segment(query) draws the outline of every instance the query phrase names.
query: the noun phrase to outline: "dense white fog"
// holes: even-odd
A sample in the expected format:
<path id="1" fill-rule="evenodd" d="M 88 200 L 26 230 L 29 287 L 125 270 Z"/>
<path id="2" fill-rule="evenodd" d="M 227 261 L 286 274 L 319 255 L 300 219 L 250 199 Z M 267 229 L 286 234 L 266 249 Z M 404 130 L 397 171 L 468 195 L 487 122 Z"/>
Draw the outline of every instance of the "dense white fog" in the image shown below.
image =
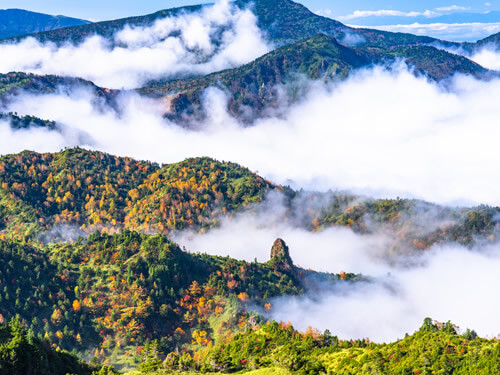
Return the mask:
<path id="1" fill-rule="evenodd" d="M 244 127 L 226 112 L 226 96 L 220 90 L 210 89 L 205 94 L 205 105 L 208 117 L 201 130 L 189 131 L 163 120 L 163 104 L 131 94 L 126 94 L 119 98 L 119 112 L 102 105 L 98 107 L 89 93 L 81 91 L 66 95 L 19 96 L 13 99 L 8 108 L 21 114 L 31 114 L 42 118 L 56 120 L 67 127 L 66 134 L 35 132 L 11 132 L 6 125 L 0 128 L 6 136 L 0 138 L 1 153 L 16 152 L 27 148 L 39 151 L 57 151 L 65 146 L 80 145 L 116 154 L 168 163 L 195 156 L 207 156 L 239 163 L 278 183 L 313 189 L 347 189 L 383 197 L 416 197 L 440 203 L 475 203 L 500 204 L 496 186 L 500 181 L 500 173 L 497 168 L 500 158 L 497 151 L 500 111 L 496 99 L 500 94 L 500 80 L 480 81 L 464 76 L 456 76 L 445 88 L 424 78 L 416 78 L 405 65 L 398 65 L 391 71 L 377 67 L 356 73 L 344 82 L 331 86 L 315 85 L 301 102 L 287 109 L 285 118 L 271 118 L 257 121 L 254 127 Z"/>

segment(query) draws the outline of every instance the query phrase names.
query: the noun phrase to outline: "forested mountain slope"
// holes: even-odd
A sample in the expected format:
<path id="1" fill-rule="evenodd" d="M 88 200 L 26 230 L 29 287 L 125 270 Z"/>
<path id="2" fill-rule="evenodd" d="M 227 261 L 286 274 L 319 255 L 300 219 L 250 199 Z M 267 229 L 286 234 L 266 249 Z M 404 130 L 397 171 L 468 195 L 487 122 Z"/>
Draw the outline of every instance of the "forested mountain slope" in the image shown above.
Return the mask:
<path id="1" fill-rule="evenodd" d="M 61 236 L 63 240 L 99 229 L 114 233 L 126 229 L 167 234 L 186 229 L 204 231 L 217 226 L 222 218 L 227 218 L 245 210 L 253 210 L 265 201 L 268 194 L 273 191 L 283 195 L 287 212 L 284 219 L 312 231 L 334 225 L 348 226 L 361 233 L 367 233 L 385 225 L 399 233 L 398 238 L 425 248 L 439 242 L 450 241 L 470 244 L 477 238 L 487 238 L 493 242 L 499 227 L 498 218 L 499 208 L 484 206 L 473 208 L 449 208 L 414 200 L 376 200 L 340 193 L 297 192 L 285 187 L 277 186 L 245 168 L 233 163 L 221 162 L 208 158 L 195 158 L 176 163 L 163 165 L 74 148 L 55 153 L 40 154 L 28 151 L 0 157 L 0 236 L 21 241 L 43 241 L 46 235 Z M 422 224 L 431 219 L 444 222 L 430 232 Z M 299 211 L 303 200 L 311 202 L 307 215 Z M 314 202 L 329 201 L 325 206 Z"/>
<path id="2" fill-rule="evenodd" d="M 321 33 L 308 39 L 281 47 L 242 67 L 211 74 L 203 77 L 169 81 L 152 82 L 137 92 L 157 98 L 168 98 L 170 103 L 167 117 L 181 121 L 186 118 L 203 116 L 201 99 L 205 89 L 209 87 L 218 87 L 227 93 L 229 97 L 228 107 L 231 114 L 242 121 L 250 124 L 258 116 L 275 115 L 279 112 L 284 100 L 291 104 L 300 99 L 307 88 L 304 78 L 314 81 L 330 82 L 344 80 L 353 72 L 360 68 L 378 65 L 390 68 L 399 59 L 407 64 L 417 73 L 438 81 L 449 78 L 458 73 L 469 74 L 478 77 L 486 77 L 488 71 L 479 65 L 464 57 L 429 46 L 397 47 L 388 49 L 383 48 L 347 47 L 339 43 L 335 38 Z M 283 89 L 287 91 L 284 98 Z"/>

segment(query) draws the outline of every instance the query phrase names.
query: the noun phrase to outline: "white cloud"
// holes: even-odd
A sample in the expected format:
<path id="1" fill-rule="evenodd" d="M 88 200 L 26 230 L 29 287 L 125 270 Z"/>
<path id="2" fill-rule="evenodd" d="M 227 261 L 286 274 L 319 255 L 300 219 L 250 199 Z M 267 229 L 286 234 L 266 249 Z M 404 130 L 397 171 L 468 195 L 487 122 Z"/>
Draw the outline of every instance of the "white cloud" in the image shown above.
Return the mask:
<path id="1" fill-rule="evenodd" d="M 285 118 L 258 120 L 254 127 L 243 127 L 226 113 L 226 98 L 219 90 L 210 89 L 204 101 L 209 115 L 199 131 L 189 131 L 165 122 L 162 117 L 165 104 L 131 95 L 123 95 L 120 100 L 120 113 L 93 107 L 91 98 L 84 95 L 22 96 L 14 100 L 6 110 L 56 120 L 77 131 L 86 132 L 92 140 L 81 145 L 120 155 L 162 162 L 173 162 L 194 156 L 208 156 L 240 163 L 279 183 L 290 183 L 297 187 L 317 189 L 349 189 L 378 196 L 411 196 L 442 203 L 459 201 L 500 205 L 500 198 L 497 187 L 500 183 L 499 160 L 496 141 L 500 136 L 498 125 L 500 109 L 496 100 L 500 95 L 500 80 L 477 81 L 469 77 L 458 76 L 444 88 L 414 75 L 401 65 L 393 73 L 380 68 L 358 72 L 346 81 L 328 88 L 318 85 L 298 104 L 287 110 Z M 23 132 L 0 138 L 0 153 L 21 151 L 30 136 Z M 55 139 L 39 149 L 56 151 L 61 148 L 60 135 L 54 135 Z M 63 142 L 73 144 L 73 138 Z"/>
<path id="2" fill-rule="evenodd" d="M 51 74 L 81 77 L 92 81 L 98 85 L 110 88 L 138 88 L 147 80 L 173 77 L 180 74 L 204 74 L 244 64 L 264 54 L 269 50 L 256 23 L 256 17 L 248 10 L 240 10 L 234 7 L 226 0 L 220 0 L 215 5 L 204 8 L 199 12 L 161 19 L 150 26 L 137 28 L 128 26 L 116 33 L 112 42 L 99 36 L 92 36 L 79 45 L 66 44 L 60 47 L 50 43 L 42 44 L 31 37 L 17 44 L 0 45 L 0 72 L 21 71 L 43 74 Z"/>
<path id="3" fill-rule="evenodd" d="M 457 48 L 451 48 L 444 46 L 439 43 L 435 43 L 435 47 L 445 50 L 449 52 L 464 56 L 479 64 L 487 69 L 500 71 L 500 51 L 498 48 L 498 46 L 492 43 L 484 45 L 479 48 L 474 49 L 472 52 L 465 50 L 461 47 Z"/>
<path id="4" fill-rule="evenodd" d="M 326 9 L 320 9 L 315 12 L 315 14 L 322 16 L 329 17 L 332 15 L 332 10 L 330 9 L 324 8 Z"/>
<path id="5" fill-rule="evenodd" d="M 441 12 L 458 12 L 463 11 L 470 10 L 470 7 L 466 7 L 454 5 L 450 5 L 452 6 L 442 7 L 437 8 L 434 10 Z"/>
<path id="6" fill-rule="evenodd" d="M 496 285 L 500 282 L 500 274 L 496 271 L 500 265 L 500 249 L 498 245 L 493 248 L 474 251 L 454 246 L 433 249 L 424 255 L 424 264 L 418 267 L 402 268 L 386 267 L 391 276 L 380 278 L 377 282 L 357 285 L 351 285 L 325 290 L 317 295 L 294 298 L 281 298 L 274 301 L 275 310 L 271 317 L 278 320 L 289 321 L 300 330 L 305 330 L 308 325 L 322 329 L 328 329 L 340 338 L 347 339 L 368 337 L 377 342 L 390 342 L 404 337 L 405 333 L 412 333 L 420 327 L 425 317 L 431 317 L 439 321 L 451 321 L 463 329 L 468 328 L 475 329 L 482 337 L 494 337 L 500 333 L 500 326 L 497 317 L 500 306 L 499 300 L 492 297 L 493 290 L 491 286 Z M 332 242 L 332 249 L 340 243 Z"/>
<path id="7" fill-rule="evenodd" d="M 469 57 L 474 61 L 483 66 L 489 69 L 500 71 L 500 51 L 494 46 L 486 46 Z"/>
<path id="8" fill-rule="evenodd" d="M 247 213 L 226 221 L 218 228 L 201 235 L 186 232 L 178 234 L 174 239 L 189 250 L 253 261 L 255 257 L 262 262 L 269 260 L 271 245 L 276 238 L 283 238 L 289 247 L 291 257 L 295 264 L 303 268 L 336 273 L 343 271 L 361 273 L 372 278 L 370 283 L 333 285 L 320 284 L 315 286 L 318 292 L 299 297 L 281 297 L 272 301 L 273 311 L 270 317 L 279 321 L 290 321 L 297 329 L 304 330 L 309 326 L 328 330 L 343 339 L 352 339 L 368 337 L 376 342 L 393 341 L 419 328 L 426 316 L 441 321 L 451 320 L 462 328 L 473 328 L 482 336 L 495 336 L 500 333 L 500 323 L 496 317 L 500 307 L 500 300 L 491 297 L 492 287 L 500 282 L 500 274 L 496 271 L 500 265 L 500 245 L 470 249 L 452 245 L 433 248 L 425 252 L 412 252 L 406 249 L 393 252 L 391 239 L 396 235 L 385 230 L 371 235 L 359 235 L 346 228 L 331 228 L 317 233 L 300 229 L 283 220 L 287 213 L 274 201 L 263 203 L 263 211 L 258 214 Z M 307 199 L 305 204 L 299 210 L 307 209 Z M 437 225 L 435 221 L 427 224 Z"/>
<path id="9" fill-rule="evenodd" d="M 491 3 L 487 2 L 484 4 L 486 7 L 490 7 L 491 5 Z"/>
<path id="10" fill-rule="evenodd" d="M 395 10 L 387 10 L 383 9 L 381 10 L 369 11 L 365 11 L 355 10 L 351 15 L 342 16 L 337 18 L 342 21 L 346 21 L 354 19 L 374 16 L 378 17 L 385 16 L 412 17 L 416 17 L 420 16 L 431 17 L 439 15 L 439 14 L 435 12 L 430 10 L 426 10 L 422 12 L 415 11 L 407 12 Z"/>
<path id="11" fill-rule="evenodd" d="M 475 41 L 486 37 L 496 33 L 500 32 L 500 23 L 462 23 L 458 24 L 438 23 L 424 24 L 415 23 L 411 24 L 390 25 L 376 26 L 365 26 L 374 29 L 395 32 L 411 33 L 411 34 L 434 37 L 442 40 L 457 41 Z M 364 26 L 352 25 L 350 27 L 358 28 Z"/>

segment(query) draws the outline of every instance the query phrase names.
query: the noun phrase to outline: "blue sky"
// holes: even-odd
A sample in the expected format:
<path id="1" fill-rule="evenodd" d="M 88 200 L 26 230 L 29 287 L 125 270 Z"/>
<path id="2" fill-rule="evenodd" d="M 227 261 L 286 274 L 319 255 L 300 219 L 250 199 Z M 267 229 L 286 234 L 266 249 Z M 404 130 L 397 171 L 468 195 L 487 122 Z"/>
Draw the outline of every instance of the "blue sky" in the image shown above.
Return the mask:
<path id="1" fill-rule="evenodd" d="M 52 14 L 60 14 L 94 20 L 110 19 L 134 15 L 145 14 L 159 10 L 179 6 L 199 3 L 201 0 L 150 0 L 146 1 L 128 0 L 87 0 L 83 2 L 64 0 L 0 0 L 0 8 L 20 8 Z M 329 0 L 300 0 L 304 5 L 314 11 L 327 10 L 330 16 L 335 18 L 352 14 L 357 10 L 363 11 L 394 10 L 405 12 L 424 12 L 428 10 L 433 11 L 437 8 L 444 8 L 452 6 L 463 7 L 475 12 L 483 12 L 489 10 L 500 10 L 500 0 L 477 1 L 465 0 L 434 1 L 425 0 L 417 2 L 413 1 L 381 0 L 352 0 L 348 1 L 342 0 L 335 1 Z"/>

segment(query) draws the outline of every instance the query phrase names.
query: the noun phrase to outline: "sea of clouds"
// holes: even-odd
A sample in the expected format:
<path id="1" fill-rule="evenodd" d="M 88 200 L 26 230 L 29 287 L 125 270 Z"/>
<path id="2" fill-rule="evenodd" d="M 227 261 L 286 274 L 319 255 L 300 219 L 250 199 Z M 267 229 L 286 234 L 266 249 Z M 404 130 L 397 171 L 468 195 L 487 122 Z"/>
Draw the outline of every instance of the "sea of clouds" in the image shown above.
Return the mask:
<path id="1" fill-rule="evenodd" d="M 2 110 L 58 121 L 60 131 L 37 129 L 12 130 L 8 122 L 0 123 L 0 154 L 15 153 L 27 149 L 43 152 L 56 152 L 65 147 L 80 146 L 120 155 L 166 163 L 176 162 L 188 157 L 207 156 L 239 163 L 277 183 L 313 190 L 346 190 L 378 197 L 415 197 L 442 204 L 500 204 L 500 178 L 498 144 L 500 137 L 500 79 L 480 80 L 460 74 L 441 84 L 416 75 L 403 63 L 399 62 L 389 69 L 377 66 L 358 71 L 343 82 L 328 84 L 309 82 L 307 93 L 299 101 L 280 110 L 283 116 L 259 119 L 249 128 L 227 113 L 227 93 L 215 88 L 208 88 L 202 98 L 206 119 L 194 131 L 164 119 L 165 103 L 130 92 L 122 92 L 112 107 L 86 89 L 77 87 L 52 94 L 21 93 L 4 102 Z M 278 216 L 251 213 L 237 218 L 206 234 L 180 233 L 175 239 L 190 250 L 247 259 L 267 260 L 274 239 L 281 236 L 289 244 L 292 257 L 298 266 L 331 272 L 359 272 L 374 278 L 374 282 L 334 287 L 324 286 L 319 294 L 275 300 L 272 317 L 293 323 L 303 330 L 305 324 L 329 330 L 343 338 L 369 337 L 378 341 L 393 340 L 418 328 L 426 316 L 476 329 L 484 337 L 500 333 L 498 317 L 499 301 L 493 287 L 499 284 L 500 248 L 494 245 L 466 249 L 457 245 L 442 245 L 418 255 L 411 253 L 391 254 L 387 234 L 359 235 L 346 228 L 332 228 L 316 233 L 280 221 Z M 0 46 L 0 73 L 14 70 L 38 73 L 79 76 L 111 88 L 134 88 L 151 79 L 202 74 L 243 64 L 270 50 L 250 10 L 236 10 L 225 0 L 196 13 L 160 20 L 148 27 L 122 29 L 111 41 L 95 36 L 78 45 L 41 44 L 30 38 L 20 43 Z M 489 46 L 470 57 L 492 69 L 500 67 L 499 53 Z"/>

